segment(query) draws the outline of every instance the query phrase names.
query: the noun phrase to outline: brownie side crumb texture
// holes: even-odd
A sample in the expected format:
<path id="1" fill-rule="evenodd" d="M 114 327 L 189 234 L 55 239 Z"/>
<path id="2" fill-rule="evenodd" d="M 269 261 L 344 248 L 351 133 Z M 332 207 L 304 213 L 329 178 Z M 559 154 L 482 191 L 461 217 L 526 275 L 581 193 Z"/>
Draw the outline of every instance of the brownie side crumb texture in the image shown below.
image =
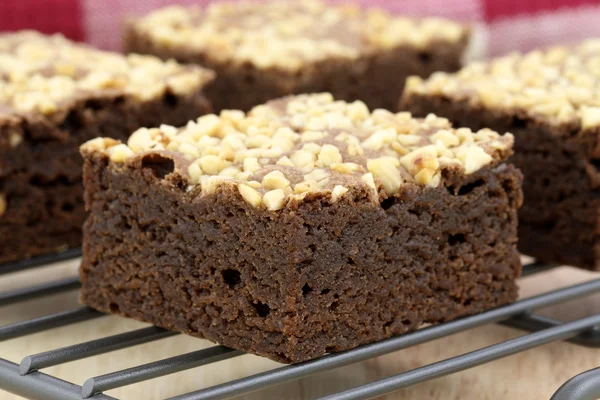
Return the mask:
<path id="1" fill-rule="evenodd" d="M 258 107 L 248 114 L 231 111 L 201 118 L 180 129 L 169 127 L 135 132 L 126 145 L 110 139 L 95 139 L 82 146 L 87 206 L 91 213 L 84 226 L 84 254 L 81 266 L 81 302 L 99 310 L 119 314 L 285 362 L 299 362 L 406 332 L 427 323 L 438 323 L 515 301 L 520 262 L 516 248 L 517 210 L 522 201 L 520 171 L 504 162 L 511 153 L 512 137 L 485 130 L 451 129 L 447 120 L 431 116 L 418 121 L 406 113 L 393 114 L 381 110 L 369 113 L 363 103 L 336 102 L 327 94 L 284 98 Z"/>
<path id="2" fill-rule="evenodd" d="M 454 74 L 438 72 L 425 81 L 417 77 L 408 78 L 402 107 L 422 116 L 432 112 L 448 118 L 453 122 L 475 129 L 485 126 L 501 132 L 515 133 L 515 155 L 512 160 L 524 173 L 525 206 L 520 210 L 519 243 L 520 250 L 542 261 L 568 264 L 595 270 L 600 270 L 600 175 L 598 171 L 600 153 L 600 39 L 589 39 L 577 44 L 535 50 L 525 54 L 514 53 L 485 62 L 472 63 Z"/>
<path id="3" fill-rule="evenodd" d="M 553 125 L 525 116 L 498 110 L 491 110 L 463 101 L 454 101 L 442 96 L 410 94 L 404 98 L 401 109 L 410 111 L 418 116 L 434 112 L 449 119 L 455 124 L 475 129 L 486 127 L 499 132 L 512 132 L 515 137 L 515 153 L 510 159 L 524 174 L 523 188 L 525 201 L 519 212 L 519 248 L 522 253 L 530 255 L 543 262 L 567 264 L 595 270 L 600 269 L 600 228 L 598 223 L 600 215 L 600 201 L 598 194 L 600 183 L 597 164 L 594 159 L 600 136 L 600 129 L 594 129 L 581 136 L 578 124 Z"/>
<path id="4" fill-rule="evenodd" d="M 516 248 L 516 209 L 521 201 L 519 171 L 508 165 L 486 168 L 449 186 L 432 189 L 404 188 L 396 198 L 374 205 L 363 191 L 334 203 L 320 195 L 278 214 L 250 206 L 236 190 L 223 191 L 208 201 L 186 194 L 175 175 L 168 175 L 170 163 L 164 159 L 139 159 L 138 167 L 116 168 L 108 166 L 108 156 L 97 153 L 86 159 L 85 182 L 91 215 L 85 225 L 84 256 L 81 269 L 82 288 L 81 301 L 103 312 L 112 312 L 284 362 L 298 362 L 400 334 L 426 323 L 437 323 L 500 306 L 516 299 L 520 263 Z"/>
<path id="5" fill-rule="evenodd" d="M 426 77 L 435 71 L 455 71 L 461 67 L 461 60 L 469 39 L 469 28 L 450 21 L 431 18 L 417 20 L 401 17 L 392 17 L 379 10 L 360 11 L 351 7 L 326 6 L 320 2 L 310 1 L 294 3 L 272 2 L 264 6 L 256 4 L 214 4 L 203 10 L 196 8 L 171 7 L 157 11 L 141 19 L 131 21 L 125 26 L 124 47 L 127 51 L 206 66 L 217 73 L 217 77 L 207 88 L 207 95 L 217 111 L 224 109 L 248 110 L 255 105 L 290 94 L 330 92 L 338 99 L 349 101 L 362 100 L 372 109 L 379 108 L 394 110 L 406 78 L 412 75 Z"/>
<path id="6" fill-rule="evenodd" d="M 83 203 L 82 162 L 78 145 L 97 136 L 106 136 L 125 140 L 131 132 L 142 126 L 156 126 L 162 123 L 180 124 L 190 119 L 210 111 L 210 106 L 202 95 L 198 93 L 184 97 L 174 97 L 169 95 L 153 101 L 142 103 L 121 97 L 90 100 L 73 107 L 63 121 L 56 124 L 42 119 L 32 121 L 20 120 L 10 127 L 24 133 L 25 140 L 15 148 L 5 152 L 0 152 L 0 165 L 4 174 L 0 178 L 0 189 L 5 206 L 0 215 L 0 262 L 7 262 L 80 246 L 82 238 L 81 228 L 86 216 Z"/>
<path id="7" fill-rule="evenodd" d="M 85 217 L 81 179 L 82 160 L 79 154 L 79 147 L 83 142 L 99 136 L 126 139 L 130 133 L 142 126 L 154 126 L 162 123 L 179 124 L 210 111 L 210 106 L 200 91 L 203 81 L 210 79 L 211 73 L 197 68 L 164 63 L 155 58 L 138 56 L 126 57 L 112 53 L 107 53 L 73 43 L 58 35 L 46 36 L 34 32 L 0 33 L 0 54 L 6 62 L 0 66 L 0 244 L 0 263 L 67 249 L 81 245 L 81 227 Z"/>

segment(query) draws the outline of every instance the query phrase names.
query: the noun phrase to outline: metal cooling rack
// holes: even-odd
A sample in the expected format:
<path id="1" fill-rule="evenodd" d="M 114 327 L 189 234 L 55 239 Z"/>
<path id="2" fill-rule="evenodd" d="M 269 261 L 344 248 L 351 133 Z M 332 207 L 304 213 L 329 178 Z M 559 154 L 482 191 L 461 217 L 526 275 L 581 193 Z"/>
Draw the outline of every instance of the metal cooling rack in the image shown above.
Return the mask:
<path id="1" fill-rule="evenodd" d="M 600 292 L 600 278 L 594 280 L 531 297 L 494 310 L 442 324 L 432 326 L 348 351 L 324 356 L 318 359 L 294 365 L 283 366 L 276 369 L 173 397 L 167 400 L 222 399 L 240 395 L 323 371 L 351 364 L 400 350 L 490 323 L 498 323 L 529 332 L 516 338 L 398 374 L 321 398 L 331 400 L 367 399 L 405 388 L 409 386 L 461 371 L 555 341 L 565 340 L 579 345 L 593 348 L 600 347 L 600 313 L 570 322 L 563 322 L 535 314 L 534 310 Z M 31 355 L 25 355 L 20 365 L 0 358 L 0 389 L 31 399 L 56 400 L 89 399 L 97 400 L 116 399 L 102 393 L 109 390 L 242 355 L 243 352 L 219 345 L 87 379 L 81 386 L 54 377 L 39 371 L 45 368 L 173 336 L 179 334 L 156 327 L 149 327 Z M 1 341 L 104 316 L 86 306 L 0 327 Z M 600 397 L 600 367 L 575 376 L 558 389 L 551 400 L 592 400 Z M 74 289 L 80 285 L 74 277 L 37 286 L 0 294 L 0 307 L 33 298 Z M 0 265 L 0 274 L 29 268 L 80 256 L 78 249 L 53 256 L 47 256 L 16 263 Z M 524 267 L 524 276 L 551 269 L 552 265 L 530 263 Z"/>

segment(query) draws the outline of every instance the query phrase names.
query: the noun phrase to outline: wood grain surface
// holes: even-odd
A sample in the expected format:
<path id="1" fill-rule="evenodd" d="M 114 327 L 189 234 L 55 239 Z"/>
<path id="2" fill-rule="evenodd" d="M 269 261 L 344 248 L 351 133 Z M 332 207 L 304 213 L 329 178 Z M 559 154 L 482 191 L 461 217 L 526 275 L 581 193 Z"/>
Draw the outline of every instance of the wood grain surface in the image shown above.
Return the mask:
<path id="1" fill-rule="evenodd" d="M 559 386 L 572 376 L 600 365 L 600 350 L 582 348 L 571 344 L 561 342 L 550 344 L 467 371 L 420 384 L 381 398 L 390 399 L 429 399 L 433 400 L 474 399 L 548 399 Z M 376 380 L 423 365 L 519 336 L 522 332 L 496 325 L 489 325 L 374 359 L 322 373 L 237 398 L 251 400 L 276 399 L 312 399 Z M 161 399 L 274 368 L 280 364 L 255 356 L 245 355 L 241 357 L 106 392 L 110 395 L 122 399 Z M 89 377 L 212 346 L 210 342 L 180 335 L 166 339 L 46 369 L 45 372 L 80 385 Z M 0 357 L 18 363 L 26 355 L 144 327 L 144 324 L 114 316 L 109 316 L 0 343 Z M 28 319 L 49 313 L 78 307 L 76 291 L 0 308 L 0 325 Z M 521 298 L 572 284 L 597 278 L 597 274 L 566 267 L 521 279 Z M 0 277 L 0 291 L 8 290 L 76 274 L 77 260 Z M 600 294 L 550 308 L 542 313 L 564 320 L 572 320 L 600 311 Z M 20 398 L 0 390 L 0 400 L 11 400 Z"/>

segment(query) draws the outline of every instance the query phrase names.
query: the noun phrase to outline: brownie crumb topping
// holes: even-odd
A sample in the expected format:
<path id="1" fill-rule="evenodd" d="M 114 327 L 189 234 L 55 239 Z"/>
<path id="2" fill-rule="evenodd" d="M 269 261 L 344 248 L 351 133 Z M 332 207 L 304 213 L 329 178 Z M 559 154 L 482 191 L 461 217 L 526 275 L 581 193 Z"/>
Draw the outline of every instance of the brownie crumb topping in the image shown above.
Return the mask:
<path id="1" fill-rule="evenodd" d="M 445 169 L 469 175 L 494 161 L 504 160 L 512 148 L 513 138 L 511 134 L 501 135 L 488 129 L 474 132 L 467 128 L 453 129 L 448 120 L 431 114 L 424 119 L 416 119 L 406 112 L 396 114 L 380 109 L 370 112 L 363 102 L 335 101 L 329 93 L 285 97 L 256 107 L 246 114 L 240 111 L 225 110 L 219 115 L 205 115 L 179 129 L 168 125 L 150 129 L 143 128 L 133 133 L 126 144 L 110 139 L 95 139 L 83 145 L 83 151 L 102 151 L 117 165 L 151 153 L 183 157 L 188 170 L 183 172 L 190 191 L 200 188 L 202 195 L 214 194 L 222 185 L 234 185 L 249 204 L 275 210 L 283 208 L 288 201 L 301 201 L 310 193 L 329 196 L 334 203 L 354 189 L 366 189 L 373 194 L 373 199 L 379 201 L 379 196 L 394 196 L 406 182 L 436 188 L 440 183 Z"/>
<path id="2" fill-rule="evenodd" d="M 213 78 L 213 73 L 198 67 L 180 65 L 173 61 L 164 62 L 155 57 L 135 55 L 124 56 L 116 53 L 100 51 L 81 44 L 76 44 L 59 35 L 48 36 L 32 31 L 0 34 L 0 114 L 11 113 L 26 113 L 35 112 L 49 115 L 54 113 L 80 98 L 87 98 L 92 93 L 120 94 L 133 96 L 142 101 L 158 98 L 166 93 L 185 94 L 197 91 Z M 16 145 L 18 139 L 10 138 L 11 145 Z"/>
<path id="3" fill-rule="evenodd" d="M 365 53 L 405 45 L 424 49 L 434 42 L 457 42 L 467 37 L 468 29 L 460 24 L 438 18 L 425 18 L 420 20 L 391 16 L 383 11 L 374 9 L 363 11 L 353 5 L 329 6 L 320 1 L 308 0 L 291 2 L 273 1 L 262 3 L 244 1 L 235 3 L 221 2 L 209 5 L 206 9 L 173 6 L 156 11 L 134 23 L 134 28 L 164 46 L 204 52 L 216 62 L 251 63 L 260 68 L 277 68 L 294 71 L 309 63 L 332 58 L 354 59 Z"/>
<path id="4" fill-rule="evenodd" d="M 477 103 L 486 108 L 491 109 L 517 110 L 531 117 L 541 119 L 551 124 L 579 123 L 582 130 L 597 128 L 600 124 L 600 39 L 590 39 L 572 47 L 558 46 L 543 50 L 536 50 L 526 54 L 514 53 L 491 61 L 487 63 L 479 62 L 471 64 L 454 74 L 435 72 L 427 81 L 417 77 L 408 78 L 405 95 L 420 94 L 441 95 L 457 100 L 465 100 Z"/>

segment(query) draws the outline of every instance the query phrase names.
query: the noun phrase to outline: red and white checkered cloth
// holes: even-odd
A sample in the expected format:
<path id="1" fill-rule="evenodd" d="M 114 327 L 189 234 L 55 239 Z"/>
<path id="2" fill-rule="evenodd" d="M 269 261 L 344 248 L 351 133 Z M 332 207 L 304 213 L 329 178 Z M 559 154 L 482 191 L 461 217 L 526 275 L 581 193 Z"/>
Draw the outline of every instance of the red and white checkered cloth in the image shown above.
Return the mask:
<path id="1" fill-rule="evenodd" d="M 417 16 L 436 15 L 473 23 L 476 33 L 475 47 L 478 55 L 498 55 L 514 50 L 524 51 L 537 47 L 552 44 L 575 42 L 587 37 L 600 37 L 600 1 L 595 0 L 354 0 L 366 6 L 376 6 L 388 9 L 394 13 Z M 121 25 L 125 17 L 143 15 L 154 9 L 171 4 L 206 4 L 211 0 L 0 0 L 0 31 L 23 29 L 34 29 L 48 33 L 61 32 L 72 39 L 86 41 L 100 48 L 119 50 Z M 331 0 L 337 2 L 347 2 L 350 0 Z"/>

